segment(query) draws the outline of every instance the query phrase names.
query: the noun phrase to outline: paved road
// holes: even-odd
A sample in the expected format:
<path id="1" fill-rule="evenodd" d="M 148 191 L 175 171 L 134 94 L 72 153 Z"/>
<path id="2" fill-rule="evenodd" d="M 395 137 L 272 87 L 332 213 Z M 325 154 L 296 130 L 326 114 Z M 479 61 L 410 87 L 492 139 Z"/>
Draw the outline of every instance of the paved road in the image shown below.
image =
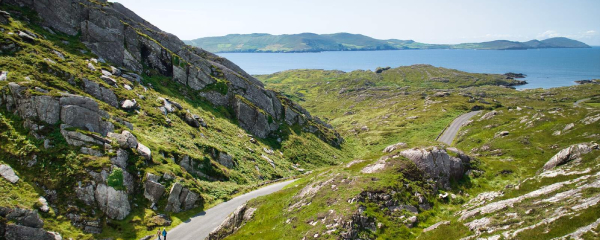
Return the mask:
<path id="1" fill-rule="evenodd" d="M 585 98 L 587 99 L 582 99 L 575 102 L 574 105 L 576 107 L 580 106 L 581 103 L 587 101 L 591 99 L 592 98 Z"/>
<path id="2" fill-rule="evenodd" d="M 287 185 L 295 181 L 296 180 L 291 180 L 283 182 L 276 183 L 237 197 L 209 209 L 191 218 L 168 232 L 167 239 L 172 240 L 204 240 L 209 234 L 213 230 L 221 224 L 226 218 L 230 214 L 238 207 L 251 199 L 261 196 L 267 195 L 280 190 Z"/>
<path id="3" fill-rule="evenodd" d="M 465 123 L 471 118 L 477 114 L 481 112 L 482 111 L 474 111 L 462 115 L 458 117 L 453 121 L 449 127 L 445 129 L 441 136 L 437 140 L 445 143 L 449 145 L 451 145 L 458 132 L 463 124 Z"/>

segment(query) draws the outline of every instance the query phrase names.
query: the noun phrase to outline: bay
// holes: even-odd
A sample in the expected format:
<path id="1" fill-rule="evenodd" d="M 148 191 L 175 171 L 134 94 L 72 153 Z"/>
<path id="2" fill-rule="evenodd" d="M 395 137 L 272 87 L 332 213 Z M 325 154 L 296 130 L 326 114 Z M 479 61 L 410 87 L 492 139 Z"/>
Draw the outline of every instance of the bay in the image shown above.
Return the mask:
<path id="1" fill-rule="evenodd" d="M 374 70 L 378 67 L 396 67 L 417 64 L 428 64 L 439 67 L 449 68 L 476 73 L 495 73 L 500 74 L 511 72 L 526 74 L 527 85 L 518 86 L 517 89 L 542 88 L 548 88 L 575 85 L 575 80 L 600 79 L 600 46 L 591 48 L 571 49 L 498 50 L 403 50 L 381 51 L 349 51 L 310 53 L 224 53 L 218 54 L 232 61 L 250 74 L 268 74 L 293 69 L 315 69 L 338 70 L 347 72 L 355 70 Z"/>

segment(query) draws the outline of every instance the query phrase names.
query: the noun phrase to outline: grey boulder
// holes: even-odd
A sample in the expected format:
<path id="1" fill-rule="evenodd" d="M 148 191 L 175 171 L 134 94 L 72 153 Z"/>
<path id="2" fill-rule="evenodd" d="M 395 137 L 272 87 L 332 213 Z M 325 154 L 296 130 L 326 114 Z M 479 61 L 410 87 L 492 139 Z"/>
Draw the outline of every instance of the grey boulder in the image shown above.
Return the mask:
<path id="1" fill-rule="evenodd" d="M 579 144 L 575 144 L 563 149 L 553 156 L 543 167 L 544 170 L 549 170 L 557 166 L 579 158 L 583 155 L 590 153 L 594 149 L 598 149 L 598 144 L 581 143 Z"/>
<path id="2" fill-rule="evenodd" d="M 14 171 L 10 166 L 2 164 L 1 166 L 0 164 L 0 175 L 8 181 L 14 184 L 18 182 L 19 181 L 19 177 L 16 175 Z"/>
<path id="3" fill-rule="evenodd" d="M 128 201 L 128 196 L 126 192 L 120 190 L 116 190 L 112 187 L 108 186 L 104 184 L 98 184 L 95 193 L 95 197 L 99 207 L 109 218 L 118 220 L 122 220 L 129 214 L 130 210 L 130 205 Z"/>
<path id="4" fill-rule="evenodd" d="M 152 158 L 151 150 L 147 147 L 141 143 L 138 143 L 137 148 L 138 153 L 147 160 L 151 160 Z"/>

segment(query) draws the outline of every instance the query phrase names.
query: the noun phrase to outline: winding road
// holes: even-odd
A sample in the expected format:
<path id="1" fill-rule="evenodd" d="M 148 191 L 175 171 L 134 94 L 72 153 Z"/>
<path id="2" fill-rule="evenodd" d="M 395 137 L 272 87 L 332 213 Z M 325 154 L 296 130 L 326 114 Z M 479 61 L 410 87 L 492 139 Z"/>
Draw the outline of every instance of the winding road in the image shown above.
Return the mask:
<path id="1" fill-rule="evenodd" d="M 573 103 L 575 104 L 572 104 L 576 107 L 580 106 L 580 104 L 586 101 L 591 100 L 591 98 L 584 98 L 586 99 L 581 99 Z"/>
<path id="2" fill-rule="evenodd" d="M 204 240 L 209 234 L 212 231 L 222 223 L 235 209 L 251 199 L 261 196 L 267 195 L 280 190 L 296 180 L 290 180 L 284 182 L 276 183 L 256 190 L 234 198 L 228 201 L 215 206 L 191 218 L 168 232 L 167 239 L 176 240 Z"/>
<path id="3" fill-rule="evenodd" d="M 474 111 L 461 115 L 454 120 L 448 128 L 446 128 L 438 139 L 438 141 L 451 145 L 458 132 L 463 124 L 464 124 L 471 118 L 481 112 L 482 111 Z"/>

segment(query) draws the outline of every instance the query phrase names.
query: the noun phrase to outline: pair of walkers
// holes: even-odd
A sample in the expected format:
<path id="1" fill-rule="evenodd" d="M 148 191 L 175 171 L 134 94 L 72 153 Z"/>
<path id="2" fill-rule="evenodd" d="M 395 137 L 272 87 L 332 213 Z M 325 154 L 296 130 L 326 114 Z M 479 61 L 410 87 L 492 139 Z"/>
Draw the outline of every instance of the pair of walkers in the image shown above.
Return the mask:
<path id="1" fill-rule="evenodd" d="M 165 228 L 164 227 L 162 233 L 159 228 L 157 232 L 157 239 L 160 240 L 166 240 L 167 238 L 167 232 Z M 162 239 L 161 237 L 162 235 Z"/>

